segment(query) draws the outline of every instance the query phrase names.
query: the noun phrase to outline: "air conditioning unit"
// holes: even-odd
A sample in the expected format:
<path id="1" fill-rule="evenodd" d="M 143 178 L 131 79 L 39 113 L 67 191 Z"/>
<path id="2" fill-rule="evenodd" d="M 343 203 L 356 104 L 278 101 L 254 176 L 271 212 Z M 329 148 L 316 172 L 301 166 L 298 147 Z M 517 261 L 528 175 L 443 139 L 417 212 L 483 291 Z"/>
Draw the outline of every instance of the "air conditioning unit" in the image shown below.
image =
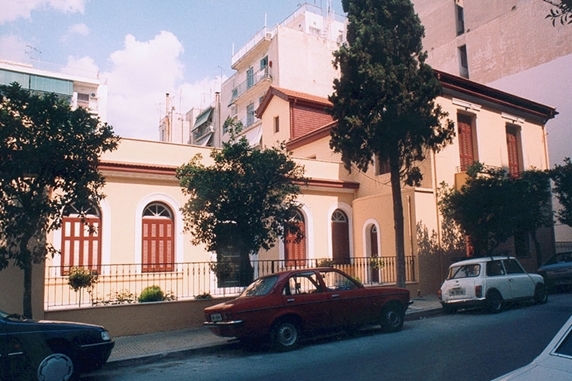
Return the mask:
<path id="1" fill-rule="evenodd" d="M 267 32 L 265 35 L 265 38 L 270 39 L 272 38 L 272 34 L 271 32 Z"/>

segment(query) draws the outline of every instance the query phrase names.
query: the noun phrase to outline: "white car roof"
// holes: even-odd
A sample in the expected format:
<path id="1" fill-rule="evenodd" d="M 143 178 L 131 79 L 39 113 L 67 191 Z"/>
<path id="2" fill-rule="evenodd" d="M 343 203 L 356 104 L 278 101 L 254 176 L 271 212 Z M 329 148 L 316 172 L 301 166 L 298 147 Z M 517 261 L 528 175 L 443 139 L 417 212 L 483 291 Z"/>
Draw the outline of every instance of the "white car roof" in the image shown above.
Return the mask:
<path id="1" fill-rule="evenodd" d="M 479 264 L 477 263 L 488 262 L 493 260 L 510 259 L 515 259 L 514 257 L 508 256 L 486 256 L 488 257 L 483 257 L 471 258 L 469 259 L 456 262 L 450 265 L 450 267 L 464 265 Z"/>

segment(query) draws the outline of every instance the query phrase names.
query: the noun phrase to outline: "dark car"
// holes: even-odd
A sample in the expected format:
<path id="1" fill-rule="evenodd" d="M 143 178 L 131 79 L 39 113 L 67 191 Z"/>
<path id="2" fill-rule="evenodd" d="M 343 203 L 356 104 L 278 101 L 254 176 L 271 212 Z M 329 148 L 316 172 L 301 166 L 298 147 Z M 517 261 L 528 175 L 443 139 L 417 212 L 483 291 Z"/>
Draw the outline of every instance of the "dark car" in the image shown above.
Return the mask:
<path id="1" fill-rule="evenodd" d="M 332 268 L 318 268 L 287 271 L 261 277 L 244 290 L 236 299 L 209 307 L 204 310 L 206 320 L 205 325 L 216 335 L 226 337 L 234 337 L 247 341 L 254 338 L 269 337 L 276 350 L 294 349 L 299 343 L 301 337 L 335 329 L 356 329 L 363 326 L 377 324 L 386 332 L 395 332 L 401 330 L 404 322 L 404 316 L 410 302 L 410 294 L 407 289 L 391 287 L 364 287 L 360 282 L 339 270 Z"/>
<path id="2" fill-rule="evenodd" d="M 538 270 L 538 273 L 543 276 L 548 287 L 553 288 L 560 285 L 572 285 L 572 252 L 565 252 L 556 254 L 548 259 Z"/>
<path id="3" fill-rule="evenodd" d="M 88 372 L 101 368 L 107 361 L 115 344 L 107 331 L 101 326 L 69 322 L 40 321 L 30 320 L 18 314 L 10 314 L 0 311 L 0 380 L 4 381 L 36 379 L 41 381 L 62 380 L 70 380 L 82 373 Z"/>

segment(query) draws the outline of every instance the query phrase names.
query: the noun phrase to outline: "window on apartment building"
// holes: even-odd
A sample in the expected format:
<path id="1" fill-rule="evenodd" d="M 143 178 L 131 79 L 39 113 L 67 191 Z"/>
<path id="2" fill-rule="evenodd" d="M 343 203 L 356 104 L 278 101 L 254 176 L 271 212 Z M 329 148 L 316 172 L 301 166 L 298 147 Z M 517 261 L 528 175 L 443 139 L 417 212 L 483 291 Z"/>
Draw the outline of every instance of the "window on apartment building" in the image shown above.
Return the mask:
<path id="1" fill-rule="evenodd" d="M 389 160 L 387 159 L 381 159 L 380 157 L 376 155 L 375 164 L 375 174 L 378 175 L 382 175 L 390 172 Z"/>
<path id="2" fill-rule="evenodd" d="M 531 254 L 531 248 L 530 235 L 526 232 L 520 231 L 516 232 L 513 238 L 514 240 L 514 248 L 516 257 L 529 257 Z"/>
<path id="3" fill-rule="evenodd" d="M 456 0 L 455 8 L 456 14 L 456 28 L 457 34 L 458 36 L 465 33 L 464 18 L 464 10 L 462 2 L 460 0 Z"/>
<path id="4" fill-rule="evenodd" d="M 466 171 L 469 166 L 473 164 L 476 160 L 474 138 L 474 132 L 473 117 L 465 114 L 458 114 L 457 118 L 459 150 L 460 160 L 460 171 L 462 172 Z"/>
<path id="5" fill-rule="evenodd" d="M 461 76 L 465 78 L 469 78 L 468 58 L 466 45 L 463 45 L 458 48 L 459 62 L 459 68 L 460 76 Z"/>
<path id="6" fill-rule="evenodd" d="M 247 89 L 250 89 L 254 84 L 254 70 L 251 66 L 247 71 L 246 73 L 247 77 L 246 83 L 247 85 Z"/>
<path id="7" fill-rule="evenodd" d="M 520 138 L 520 129 L 518 126 L 507 124 L 506 127 L 506 139 L 508 155 L 508 166 L 509 174 L 514 177 L 518 177 L 522 169 L 521 153 Z"/>
<path id="8" fill-rule="evenodd" d="M 247 107 L 247 114 L 246 123 L 246 127 L 250 126 L 253 124 L 254 124 L 255 119 L 255 115 L 254 104 L 249 104 Z"/>
<path id="9" fill-rule="evenodd" d="M 72 266 L 84 267 L 99 272 L 101 263 L 101 223 L 100 212 L 98 208 L 88 203 L 82 204 L 77 203 L 69 206 L 64 209 L 61 233 L 61 271 L 62 275 L 66 275 Z"/>
<path id="10" fill-rule="evenodd" d="M 89 94 L 78 93 L 77 96 L 77 105 L 78 107 L 89 108 Z"/>
<path id="11" fill-rule="evenodd" d="M 274 133 L 278 133 L 280 130 L 279 120 L 279 116 L 276 116 L 275 115 L 273 124 L 274 128 Z"/>
<path id="12" fill-rule="evenodd" d="M 303 266 L 307 265 L 306 260 L 306 230 L 304 217 L 300 211 L 296 211 L 296 217 L 298 221 L 298 226 L 302 235 L 302 239 L 297 239 L 296 234 L 295 234 L 287 230 L 284 240 L 284 253 L 285 265 L 288 267 Z"/>
<path id="13" fill-rule="evenodd" d="M 268 56 L 266 56 L 260 60 L 260 70 L 263 70 L 267 68 L 268 66 Z"/>
<path id="14" fill-rule="evenodd" d="M 151 203 L 144 209 L 142 217 L 142 272 L 154 272 L 173 271 L 174 267 L 174 227 L 173 214 L 170 208 L 162 203 Z"/>
<path id="15" fill-rule="evenodd" d="M 342 210 L 338 209 L 332 214 L 331 221 L 332 256 L 333 259 L 336 264 L 349 264 L 350 262 L 349 226 L 348 217 Z"/>

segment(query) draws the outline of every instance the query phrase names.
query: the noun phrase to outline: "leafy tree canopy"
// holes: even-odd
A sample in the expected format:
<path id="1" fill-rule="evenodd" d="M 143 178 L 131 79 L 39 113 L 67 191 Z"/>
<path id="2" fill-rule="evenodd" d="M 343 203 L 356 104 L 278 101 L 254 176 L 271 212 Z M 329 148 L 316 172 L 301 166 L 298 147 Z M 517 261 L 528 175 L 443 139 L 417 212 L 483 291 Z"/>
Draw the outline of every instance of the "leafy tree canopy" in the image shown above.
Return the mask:
<path id="1" fill-rule="evenodd" d="M 559 2 L 556 0 L 543 0 L 543 1 L 552 5 L 553 7 L 550 12 L 546 17 L 551 19 L 554 27 L 559 19 L 562 25 L 563 25 L 572 23 L 572 0 L 562 0 Z"/>
<path id="2" fill-rule="evenodd" d="M 525 171 L 518 177 L 511 176 L 502 168 L 485 167 L 482 163 L 477 162 L 467 169 L 467 180 L 460 190 L 451 189 L 445 193 L 440 205 L 442 214 L 454 220 L 469 237 L 475 256 L 489 255 L 498 245 L 517 233 L 531 234 L 536 246 L 537 255 L 540 260 L 540 248 L 535 233 L 538 228 L 549 226 L 552 222 L 549 176 L 547 172 L 536 170 Z"/>
<path id="3" fill-rule="evenodd" d="M 334 93 L 328 97 L 333 104 L 330 113 L 338 123 L 332 128 L 330 146 L 335 152 L 339 152 L 348 171 L 354 163 L 359 170 L 366 171 L 376 158 L 388 163 L 390 168 L 396 233 L 397 283 L 404 287 L 405 279 L 403 209 L 401 197 L 401 183 L 403 179 L 407 185 L 416 185 L 422 180 L 422 174 L 418 165 L 431 150 L 438 151 L 451 141 L 454 134 L 453 121 L 440 122 L 448 115 L 433 100 L 442 93 L 442 88 L 431 67 L 425 64 L 427 54 L 422 49 L 423 28 L 410 0 L 342 0 L 343 7 L 348 16 L 347 44 L 342 45 L 334 54 L 333 65 L 341 71 L 340 79 L 334 79 Z"/>
<path id="4" fill-rule="evenodd" d="M 53 94 L 38 95 L 23 89 L 15 83 L 0 87 L 0 269 L 6 268 L 11 260 L 24 271 L 24 315 L 31 317 L 31 264 L 41 262 L 54 248 L 45 244 L 46 234 L 61 226 L 63 207 L 88 200 L 98 202 L 103 196 L 100 190 L 104 184 L 104 178 L 98 170 L 99 158 L 102 153 L 116 148 L 119 138 L 113 134 L 112 127 L 102 123 L 83 108 L 72 110 L 68 101 Z"/>
<path id="5" fill-rule="evenodd" d="M 192 233 L 192 243 L 197 244 L 206 244 L 206 250 L 220 252 L 226 250 L 230 246 L 241 255 L 241 274 L 250 271 L 249 254 L 257 254 L 260 249 L 267 250 L 274 246 L 276 240 L 284 235 L 286 229 L 296 232 L 298 227 L 294 211 L 300 206 L 296 200 L 300 190 L 300 182 L 306 181 L 303 176 L 304 169 L 291 160 L 283 145 L 274 148 L 260 149 L 251 147 L 245 137 L 225 143 L 221 150 L 213 150 L 210 155 L 214 162 L 210 167 L 203 164 L 200 153 L 176 171 L 184 193 L 190 197 L 183 209 L 185 217 L 185 228 Z M 252 281 L 252 276 L 243 283 Z"/>
<path id="6" fill-rule="evenodd" d="M 572 163 L 570 158 L 565 158 L 564 165 L 556 165 L 554 169 L 551 172 L 551 176 L 554 182 L 554 193 L 556 194 L 561 207 L 556 214 L 558 220 L 562 223 L 572 227 Z"/>

